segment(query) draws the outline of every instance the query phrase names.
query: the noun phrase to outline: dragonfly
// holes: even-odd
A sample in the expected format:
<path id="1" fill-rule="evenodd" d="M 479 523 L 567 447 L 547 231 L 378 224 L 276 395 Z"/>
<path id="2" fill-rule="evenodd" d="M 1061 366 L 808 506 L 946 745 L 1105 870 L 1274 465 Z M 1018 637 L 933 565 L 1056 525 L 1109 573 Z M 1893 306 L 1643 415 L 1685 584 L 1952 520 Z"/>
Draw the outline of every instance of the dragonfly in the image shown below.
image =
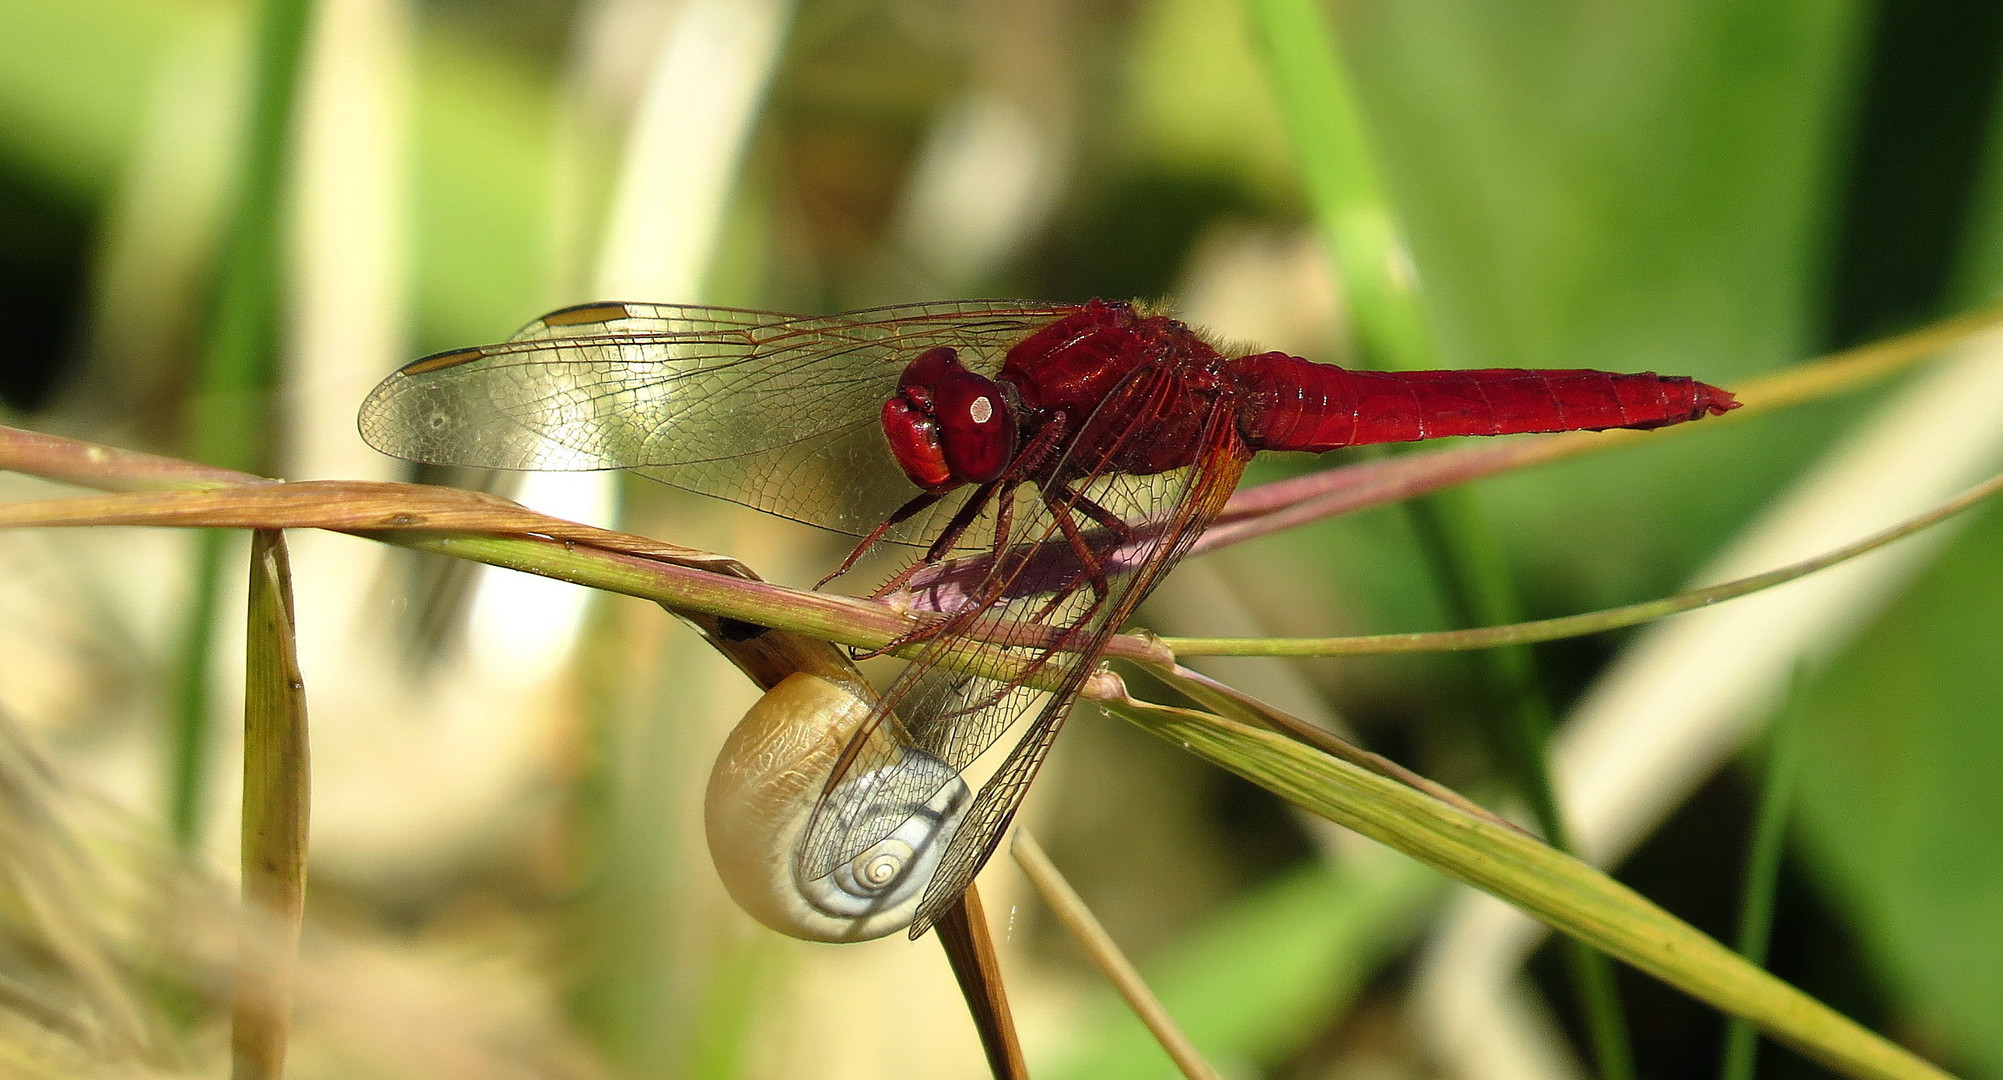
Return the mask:
<path id="1" fill-rule="evenodd" d="M 826 779 L 794 857 L 799 880 L 822 879 L 923 814 L 937 814 L 938 795 L 1013 731 L 1008 753 L 956 816 L 909 926 L 914 939 L 965 889 L 998 846 L 1108 640 L 1218 515 L 1255 452 L 1309 451 L 1444 437 L 1667 426 L 1736 408 L 1732 394 L 1689 377 L 1579 370 L 1356 371 L 1272 351 L 1235 356 L 1164 310 L 1098 299 L 1081 304 L 954 300 L 811 317 L 723 307 L 600 302 L 550 312 L 505 342 L 443 352 L 410 363 L 373 390 L 360 411 L 361 435 L 377 450 L 416 462 L 518 470 L 623 470 L 861 539 L 824 585 L 881 544 L 907 552 L 905 567 L 875 597 L 951 566 L 971 566 L 931 622 L 894 644 L 909 661 L 884 687 Z"/>

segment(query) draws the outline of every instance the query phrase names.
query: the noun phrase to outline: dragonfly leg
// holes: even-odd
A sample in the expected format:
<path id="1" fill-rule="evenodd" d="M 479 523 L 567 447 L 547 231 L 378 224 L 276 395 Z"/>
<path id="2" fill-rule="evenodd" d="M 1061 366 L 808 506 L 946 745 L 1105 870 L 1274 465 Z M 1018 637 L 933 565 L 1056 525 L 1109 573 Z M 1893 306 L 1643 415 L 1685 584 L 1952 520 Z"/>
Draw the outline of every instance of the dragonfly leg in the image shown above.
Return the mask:
<path id="1" fill-rule="evenodd" d="M 963 535 L 989 502 L 995 500 L 997 490 L 1010 481 L 1004 478 L 981 485 L 955 514 L 933 547 L 871 593 L 871 599 L 879 599 L 900 589 L 921 569 L 938 563 Z M 938 622 L 908 631 L 882 646 L 867 650 L 851 650 L 856 660 L 869 659 L 951 631 L 958 625 L 952 616 Z M 1012 500 L 1004 493 L 998 503 L 997 534 L 1006 534 L 1011 517 Z M 992 599 L 985 587 L 968 606 L 968 610 L 976 612 L 984 609 Z"/>
<path id="2" fill-rule="evenodd" d="M 1005 476 L 981 486 L 954 517 L 916 565 L 933 565 L 943 561 L 971 526 L 973 521 L 989 502 L 995 501 L 1000 493 L 998 507 L 998 529 L 1005 529 L 1012 501 L 1005 494 L 1015 482 Z"/>
<path id="3" fill-rule="evenodd" d="M 972 616 L 984 611 L 1003 595 L 1023 563 L 1009 563 L 1014 520 L 1014 492 L 1061 443 L 1070 428 L 1061 414 L 1045 424 L 1016 455 L 1003 475 L 978 487 L 956 513 L 927 552 L 871 593 L 871 598 L 881 598 L 903 588 L 918 571 L 942 562 L 991 502 L 995 503 L 995 522 L 988 557 L 991 563 L 977 591 L 960 606 L 962 614 Z M 880 647 L 856 654 L 858 659 L 866 659 L 960 630 L 965 620 L 958 614 L 935 623 L 911 630 Z M 1017 560 L 1026 559 L 1028 553 L 1022 553 Z"/>
<path id="4" fill-rule="evenodd" d="M 1061 414 L 1042 428 L 1016 456 L 1001 476 L 980 486 L 953 517 L 921 559 L 916 560 L 870 594 L 872 599 L 879 599 L 903 588 L 915 573 L 942 562 L 961 539 L 988 503 L 1002 493 L 997 505 L 996 524 L 992 539 L 990 577 L 995 576 L 992 569 L 1000 567 L 1011 533 L 1013 501 L 1007 494 L 1029 478 L 1038 463 L 1047 457 L 1066 434 L 1067 426 Z"/>
<path id="5" fill-rule="evenodd" d="M 1028 551 L 1015 553 L 1011 562 L 1010 544 L 1012 539 L 1015 505 L 1013 495 L 1021 483 L 1029 482 L 1039 463 L 1048 456 L 1065 434 L 1069 425 L 1060 413 L 1057 418 L 1045 425 L 1011 463 L 1007 472 L 994 483 L 1001 485 L 1002 495 L 996 505 L 996 518 L 988 556 L 989 564 L 982 588 L 975 601 L 965 607 L 976 610 L 983 609 L 1007 591 L 1008 585 L 1027 565 L 1033 553 Z M 936 543 L 935 550 L 928 553 L 929 560 L 935 562 L 945 554 Z"/>
<path id="6" fill-rule="evenodd" d="M 1000 496 L 996 504 L 996 518 L 990 551 L 986 556 L 989 567 L 978 588 L 950 618 L 916 633 L 930 636 L 955 632 L 974 617 L 984 612 L 1006 593 L 1011 583 L 1027 562 L 1027 553 L 1016 553 L 1012 559 L 1009 547 L 1014 525 L 1015 500 L 1011 489 Z"/>
<path id="7" fill-rule="evenodd" d="M 1012 533 L 1014 502 L 1011 496 L 1016 487 L 1030 478 L 1036 467 L 1065 435 L 1068 426 L 1061 415 L 1045 425 L 1015 457 L 1002 475 L 985 486 L 986 490 L 977 499 L 984 503 L 995 489 L 1004 493 L 997 503 L 995 528 L 991 540 L 991 566 L 1000 568 Z M 943 559 L 947 551 L 971 523 L 971 519 L 962 522 L 957 519 L 959 531 L 948 530 L 928 551 L 926 562 L 935 563 Z"/>
<path id="8" fill-rule="evenodd" d="M 986 610 L 1004 587 L 1000 582 L 983 583 L 981 592 L 971 598 L 964 609 L 932 623 L 918 627 L 899 635 L 883 645 L 872 649 L 850 649 L 855 660 L 866 660 L 892 652 L 912 644 L 938 638 L 961 629 Z M 899 577 L 906 577 L 925 563 L 921 560 Z M 895 588 L 898 582 L 894 580 L 886 589 Z"/>
<path id="9" fill-rule="evenodd" d="M 981 616 L 1007 592 L 1015 576 L 1027 562 L 1026 554 L 1011 555 L 1007 550 L 1013 527 L 1013 498 L 1004 493 L 998 504 L 994 551 L 988 556 L 997 568 L 984 578 L 979 588 L 957 612 L 938 622 L 909 631 L 883 646 L 857 655 L 861 660 L 904 647 L 909 644 L 959 633 Z M 1007 695 L 1049 661 L 1056 650 L 1069 640 L 1074 630 L 1067 630 L 1052 647 L 1036 646 L 1038 655 L 1026 669 L 987 698 L 970 702 L 960 711 L 969 713 L 984 710 Z M 1073 577 L 1029 619 L 1039 623 L 1078 590 L 1083 575 Z M 1075 523 L 1066 518 L 1069 527 L 1059 526 L 1076 542 L 1083 542 Z M 1091 604 L 1084 609 L 1083 616 L 1096 611 L 1106 598 L 1096 593 Z M 1026 647 L 1024 642 L 997 641 L 1003 647 Z"/>
<path id="10" fill-rule="evenodd" d="M 869 594 L 869 599 L 880 599 L 902 588 L 916 572 L 924 568 L 939 563 L 965 533 L 1005 481 L 997 480 L 983 485 L 975 490 L 949 521 L 938 539 L 926 552 Z"/>
<path id="11" fill-rule="evenodd" d="M 1070 499 L 1071 505 L 1099 524 L 1114 536 L 1119 545 L 1133 540 L 1134 528 L 1115 513 L 1081 494 L 1073 494 Z"/>
<path id="12" fill-rule="evenodd" d="M 1070 417 L 1060 410 L 1051 416 L 1010 463 L 1009 473 L 1019 478 L 1026 478 L 1037 475 L 1072 431 Z"/>
<path id="13" fill-rule="evenodd" d="M 1088 580 L 1095 594 L 1095 606 L 1110 597 L 1110 580 L 1099 553 L 1095 552 L 1072 512 L 1074 508 L 1083 510 L 1087 516 L 1100 523 L 1115 539 L 1115 547 L 1131 536 L 1131 529 L 1115 515 L 1071 490 L 1068 486 L 1052 481 L 1042 487 L 1044 501 L 1058 527 L 1063 533 L 1080 564 L 1079 572 L 1053 597 L 1053 602 L 1060 600 Z"/>
<path id="14" fill-rule="evenodd" d="M 938 502 L 942 495 L 924 491 L 907 502 L 863 538 L 835 570 L 818 581 L 813 588 L 817 591 L 836 578 L 847 572 L 894 527 Z"/>
<path id="15" fill-rule="evenodd" d="M 1066 426 L 1061 417 L 1044 426 L 1014 458 L 1002 475 L 980 486 L 954 516 L 923 557 L 876 594 L 880 596 L 900 585 L 920 567 L 940 563 L 964 535 L 980 512 L 998 492 L 1007 493 L 1028 478 L 1037 463 L 1042 460 L 1065 434 Z M 997 522 L 992 547 L 997 560 L 1006 546 L 1013 507 L 1012 500 L 1004 496 L 997 506 Z"/>

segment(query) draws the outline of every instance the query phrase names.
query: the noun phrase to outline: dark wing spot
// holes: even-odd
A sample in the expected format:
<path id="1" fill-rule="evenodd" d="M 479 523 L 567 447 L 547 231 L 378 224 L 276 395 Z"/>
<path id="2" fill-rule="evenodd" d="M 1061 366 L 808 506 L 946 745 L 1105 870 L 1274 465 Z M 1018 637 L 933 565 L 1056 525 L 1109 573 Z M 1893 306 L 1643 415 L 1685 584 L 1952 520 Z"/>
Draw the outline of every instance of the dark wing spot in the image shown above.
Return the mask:
<path id="1" fill-rule="evenodd" d="M 540 321 L 547 326 L 572 326 L 607 322 L 629 318 L 629 313 L 625 305 L 618 303 L 595 303 L 564 308 L 544 316 Z"/>
<path id="2" fill-rule="evenodd" d="M 473 347 L 434 354 L 415 361 L 400 369 L 400 374 L 411 376 L 429 373 L 481 359 L 486 355 L 485 350 L 478 347 Z"/>

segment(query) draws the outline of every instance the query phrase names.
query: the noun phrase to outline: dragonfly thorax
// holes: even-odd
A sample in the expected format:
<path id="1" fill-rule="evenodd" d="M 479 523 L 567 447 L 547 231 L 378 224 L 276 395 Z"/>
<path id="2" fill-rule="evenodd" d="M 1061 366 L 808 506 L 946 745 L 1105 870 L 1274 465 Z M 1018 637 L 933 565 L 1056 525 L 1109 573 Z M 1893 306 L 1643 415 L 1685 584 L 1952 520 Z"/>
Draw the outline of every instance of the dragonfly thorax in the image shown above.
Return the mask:
<path id="1" fill-rule="evenodd" d="M 1194 464 L 1204 446 L 1204 433 L 1217 409 L 1230 407 L 1235 388 L 1224 376 L 1225 359 L 1193 329 L 1168 316 L 1143 314 L 1130 304 L 1095 300 L 1024 339 L 1011 349 L 997 378 L 1019 394 L 1025 437 L 1051 422 L 1067 427 L 1062 442 L 1073 473 L 1101 469 L 1134 475 L 1150 475 Z"/>

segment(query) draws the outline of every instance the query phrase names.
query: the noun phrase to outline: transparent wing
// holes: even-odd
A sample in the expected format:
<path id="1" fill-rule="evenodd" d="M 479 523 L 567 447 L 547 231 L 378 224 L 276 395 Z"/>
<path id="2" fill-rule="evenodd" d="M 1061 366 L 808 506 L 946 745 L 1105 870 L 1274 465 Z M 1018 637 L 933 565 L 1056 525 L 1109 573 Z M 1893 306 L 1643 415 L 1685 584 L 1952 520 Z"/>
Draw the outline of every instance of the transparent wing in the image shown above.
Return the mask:
<path id="1" fill-rule="evenodd" d="M 886 836 L 1025 717 L 1017 745 L 977 796 L 926 891 L 913 932 L 919 933 L 959 894 L 993 852 L 1107 640 L 1225 503 L 1249 456 L 1237 435 L 1233 416 L 1220 404 L 1206 420 L 1202 453 L 1194 466 L 1141 478 L 1111 471 L 1104 460 L 1063 462 L 1053 487 L 1040 492 L 1025 484 L 1012 493 L 1008 528 L 986 530 L 1007 540 L 970 593 L 977 601 L 952 614 L 889 688 L 825 790 L 841 797 L 824 797 L 809 823 L 799 866 L 804 879 L 819 878 Z M 1105 457 L 1117 453 L 1121 439 L 1098 440 L 1093 424 L 1139 439 L 1154 429 L 1170 372 L 1136 376 L 1107 398 L 1071 445 L 1106 446 Z M 1073 568 L 1065 577 L 1031 579 L 1058 561 Z M 983 662 L 1013 669 L 974 674 L 963 669 Z M 891 738 L 871 737 L 875 725 L 889 725 Z M 1087 564 L 1107 569 L 1095 578 Z"/>
<path id="2" fill-rule="evenodd" d="M 950 345 L 975 370 L 993 372 L 1013 344 L 1074 307 L 976 301 L 904 306 L 816 318 L 712 307 L 601 303 L 554 311 L 502 344 L 437 354 L 411 364 L 379 386 L 363 406 L 360 429 L 372 447 L 414 461 L 506 469 L 586 470 L 619 468 L 805 522 L 855 534 L 867 533 L 916 494 L 888 453 L 877 419 L 904 365 L 928 348 Z M 1204 450 L 1193 467 L 1141 478 L 1108 468 L 1124 440 L 1147 439 L 1163 420 L 1179 373 L 1149 367 L 1111 394 L 1065 445 L 1098 447 L 1098 460 L 1061 460 L 1042 489 L 1023 484 L 986 507 L 959 547 L 985 552 L 961 601 L 891 685 L 829 780 L 800 852 L 801 871 L 817 878 L 887 835 L 1012 728 L 1022 733 L 1000 770 L 982 788 L 927 890 L 916 929 L 923 930 L 991 855 L 1107 639 L 1220 508 L 1249 457 L 1221 404 L 1205 420 Z M 891 540 L 927 544 L 959 505 L 952 499 L 889 534 Z M 994 641 L 968 635 L 998 626 L 1015 628 Z M 996 665 L 974 675 L 965 669 L 985 659 Z"/>
<path id="3" fill-rule="evenodd" d="M 817 317 L 700 306 L 600 303 L 562 309 L 538 320 L 504 343 L 437 354 L 410 364 L 375 388 L 361 408 L 363 439 L 382 452 L 418 462 L 506 469 L 570 471 L 625 468 L 674 485 L 838 531 L 864 535 L 917 493 L 893 461 L 879 428 L 879 413 L 904 365 L 927 348 L 950 345 L 975 370 L 993 372 L 1014 342 L 1073 308 L 1002 301 L 964 301 L 890 307 Z M 903 524 L 890 539 L 921 543 L 937 531 L 951 504 Z"/>

